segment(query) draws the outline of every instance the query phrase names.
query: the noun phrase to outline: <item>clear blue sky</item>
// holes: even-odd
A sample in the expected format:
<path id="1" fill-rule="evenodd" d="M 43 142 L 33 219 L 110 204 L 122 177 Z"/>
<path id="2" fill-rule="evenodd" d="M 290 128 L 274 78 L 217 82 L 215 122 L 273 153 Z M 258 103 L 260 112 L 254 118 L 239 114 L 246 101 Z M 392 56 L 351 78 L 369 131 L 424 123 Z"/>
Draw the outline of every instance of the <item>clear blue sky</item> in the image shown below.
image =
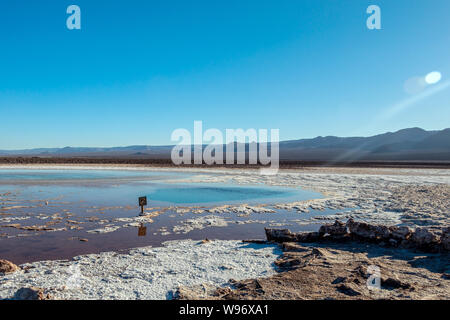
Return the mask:
<path id="1" fill-rule="evenodd" d="M 450 0 L 369 0 L 276 0 L 179 1 L 121 0 L 108 1 L 88 0 L 0 1 L 0 149 L 15 149 L 39 147 L 90 146 L 112 146 L 142 144 L 169 144 L 172 131 L 177 128 L 192 129 L 194 120 L 202 120 L 205 128 L 279 128 L 281 140 L 313 137 L 319 135 L 364 136 L 416 126 L 428 129 L 450 128 L 450 88 L 416 100 L 402 88 L 406 80 L 436 70 L 442 73 L 441 84 L 450 79 Z M 382 13 L 382 30 L 369 31 L 366 27 L 366 7 L 371 4 L 380 5 Z M 66 29 L 66 9 L 71 3 L 81 7 L 82 31 Z M 388 109 L 406 99 L 414 99 L 407 107 L 389 117 L 382 116 Z"/>

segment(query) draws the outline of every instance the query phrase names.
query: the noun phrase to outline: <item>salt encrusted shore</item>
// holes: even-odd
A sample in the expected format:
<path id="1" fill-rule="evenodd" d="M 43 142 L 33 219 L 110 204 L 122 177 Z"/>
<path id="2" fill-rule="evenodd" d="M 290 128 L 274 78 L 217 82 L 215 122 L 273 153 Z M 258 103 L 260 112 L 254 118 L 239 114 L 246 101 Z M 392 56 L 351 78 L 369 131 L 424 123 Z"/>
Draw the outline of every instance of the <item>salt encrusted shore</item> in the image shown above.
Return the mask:
<path id="1" fill-rule="evenodd" d="M 205 283 L 215 286 L 224 286 L 230 279 L 241 280 L 251 277 L 263 277 L 275 274 L 274 262 L 282 252 L 276 245 L 247 244 L 240 241 L 200 241 L 184 240 L 167 242 L 160 248 L 144 247 L 131 250 L 127 253 L 108 252 L 75 257 L 71 260 L 45 261 L 21 265 L 20 270 L 0 276 L 0 299 L 12 299 L 19 289 L 32 287 L 41 288 L 44 295 L 52 299 L 170 299 L 178 286 L 193 286 Z"/>
<path id="2" fill-rule="evenodd" d="M 367 272 L 366 267 L 373 264 L 390 271 L 384 281 L 386 288 L 383 298 L 390 299 L 394 298 L 419 299 L 424 298 L 449 299 L 449 286 L 448 255 L 430 254 L 424 259 L 424 254 L 411 252 L 398 248 L 383 249 L 376 245 L 358 247 L 356 252 L 353 244 L 315 251 L 315 245 L 290 248 L 279 266 L 298 265 L 306 267 L 270 276 L 275 272 L 272 264 L 280 253 L 274 246 L 256 248 L 257 244 L 245 245 L 237 241 L 217 241 L 202 243 L 187 240 L 167 243 L 163 248 L 143 248 L 131 250 L 129 254 L 107 253 L 77 257 L 72 261 L 51 261 L 22 265 L 20 270 L 0 278 L 0 298 L 11 298 L 19 288 L 33 286 L 43 288 L 45 293 L 56 299 L 160 299 L 171 298 L 177 288 L 190 288 L 200 285 L 204 293 L 206 286 L 217 289 L 233 278 L 228 284 L 241 284 L 240 291 L 221 290 L 216 297 L 235 298 L 327 298 L 325 294 L 317 295 L 315 289 L 310 292 L 286 292 L 286 286 L 302 284 L 304 288 L 314 288 L 325 291 L 325 284 L 334 291 L 329 292 L 329 298 L 373 298 L 365 286 Z M 224 221 L 220 214 L 231 212 L 247 215 L 278 209 L 292 210 L 299 213 L 299 224 L 303 224 L 352 219 L 387 226 L 399 225 L 440 230 L 450 226 L 450 170 L 440 169 L 310 168 L 298 170 L 281 170 L 276 176 L 261 176 L 256 170 L 195 169 L 151 168 L 150 170 L 185 171 L 195 173 L 189 177 L 175 182 L 200 182 L 248 184 L 261 184 L 308 189 L 323 193 L 324 198 L 272 205 L 246 206 L 223 206 L 204 209 L 212 215 L 183 221 L 174 231 L 183 233 L 213 225 L 225 225 Z M 335 214 L 303 218 L 302 214 L 311 210 L 324 210 L 328 208 L 338 210 Z M 82 280 L 81 289 L 73 288 L 74 266 L 79 266 Z M 126 166 L 91 166 L 90 169 L 134 169 Z M 329 273 L 330 267 L 334 262 L 339 272 Z M 329 283 L 322 282 L 320 274 L 329 276 Z M 39 168 L 68 168 L 64 166 L 39 166 Z M 179 208 L 185 212 L 200 208 Z M 71 166 L 77 169 L 87 169 L 87 166 Z M 260 295 L 261 284 L 264 288 L 265 296 Z M 266 290 L 281 285 L 277 290 Z M 142 166 L 135 170 L 148 170 Z M 121 222 L 132 223 L 137 222 L 129 220 Z M 301 281 L 311 279 L 310 283 Z"/>

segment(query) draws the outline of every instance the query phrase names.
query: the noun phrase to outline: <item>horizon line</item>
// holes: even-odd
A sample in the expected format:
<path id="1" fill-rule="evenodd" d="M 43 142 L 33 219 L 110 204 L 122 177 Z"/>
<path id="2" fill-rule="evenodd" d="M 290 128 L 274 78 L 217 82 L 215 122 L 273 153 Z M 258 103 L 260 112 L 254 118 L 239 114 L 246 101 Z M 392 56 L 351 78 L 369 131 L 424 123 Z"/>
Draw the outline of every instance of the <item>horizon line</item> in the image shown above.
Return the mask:
<path id="1" fill-rule="evenodd" d="M 42 149 L 65 149 L 70 148 L 77 149 L 75 148 L 96 149 L 94 148 L 101 149 L 121 148 L 138 147 L 171 147 L 177 145 L 176 143 L 172 144 L 163 144 L 159 145 L 143 144 L 133 144 L 117 146 L 118 145 L 108 146 L 94 146 L 90 147 L 80 146 L 74 146 L 52 147 L 35 147 L 15 149 L 0 149 L 0 151 L 7 151 L 11 152 L 16 151 L 28 151 Z M 420 127 L 409 127 L 393 131 L 388 131 L 372 135 L 366 136 L 336 136 L 332 135 L 322 136 L 316 136 L 312 138 L 304 138 L 284 140 L 280 140 L 279 143 L 286 142 L 290 142 L 302 140 L 310 140 L 320 138 L 334 137 L 341 138 L 368 138 L 380 135 L 392 133 L 396 133 L 401 131 L 408 130 L 417 129 L 428 132 L 435 132 L 442 131 L 450 129 L 450 127 L 439 129 L 427 130 Z M 254 143 L 264 143 L 262 142 L 253 141 L 251 142 L 246 142 L 243 144 Z M 239 143 L 241 142 L 236 141 L 235 141 L 229 143 Z M 216 144 L 219 145 L 225 145 L 228 143 Z M 190 144 L 191 146 L 198 144 Z M 271 143 L 268 140 L 267 143 Z"/>

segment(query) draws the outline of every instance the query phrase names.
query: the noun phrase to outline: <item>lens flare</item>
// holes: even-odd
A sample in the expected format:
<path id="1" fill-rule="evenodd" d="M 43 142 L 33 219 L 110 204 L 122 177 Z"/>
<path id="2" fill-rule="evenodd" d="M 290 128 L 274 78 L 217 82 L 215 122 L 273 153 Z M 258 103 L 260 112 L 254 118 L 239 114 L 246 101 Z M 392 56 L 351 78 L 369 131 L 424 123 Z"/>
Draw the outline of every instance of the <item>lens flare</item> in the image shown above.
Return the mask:
<path id="1" fill-rule="evenodd" d="M 441 80 L 442 76 L 440 72 L 436 71 L 428 73 L 425 77 L 425 80 L 427 84 L 435 84 L 439 82 Z"/>

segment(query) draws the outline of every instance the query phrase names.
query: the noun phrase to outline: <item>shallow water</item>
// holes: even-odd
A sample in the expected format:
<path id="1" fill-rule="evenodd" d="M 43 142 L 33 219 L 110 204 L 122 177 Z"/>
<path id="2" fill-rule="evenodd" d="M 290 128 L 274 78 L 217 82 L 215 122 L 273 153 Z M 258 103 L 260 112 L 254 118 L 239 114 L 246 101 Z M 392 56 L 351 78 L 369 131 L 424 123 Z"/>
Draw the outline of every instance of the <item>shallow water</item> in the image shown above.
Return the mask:
<path id="1" fill-rule="evenodd" d="M 138 197 L 143 196 L 148 196 L 148 205 L 170 206 L 171 205 L 234 204 L 242 202 L 251 203 L 275 203 L 284 200 L 303 200 L 320 197 L 320 194 L 300 189 L 292 189 L 261 185 L 255 186 L 244 186 L 213 183 L 185 183 L 182 179 L 190 178 L 193 173 L 158 171 L 106 170 L 0 170 L 0 192 L 19 192 L 30 200 L 36 200 L 46 198 L 53 199 L 57 198 L 66 201 L 91 203 L 95 205 L 135 205 Z"/>
<path id="2" fill-rule="evenodd" d="M 85 170 L 73 169 L 63 169 L 59 170 L 45 169 L 0 169 L 0 181 L 3 183 L 13 182 L 18 183 L 28 181 L 43 181 L 41 182 L 68 180 L 66 181 L 77 180 L 88 180 L 121 179 L 130 179 L 134 178 L 158 180 L 173 177 L 186 177 L 190 175 L 186 173 L 179 173 L 163 171 L 128 170 L 99 170 L 89 169 Z"/>
<path id="3" fill-rule="evenodd" d="M 181 239 L 237 239 L 264 238 L 264 227 L 276 223 L 288 227 L 294 231 L 309 231 L 318 229 L 318 225 L 302 225 L 291 221 L 301 218 L 307 218 L 316 214 L 324 215 L 335 213 L 331 210 L 304 214 L 282 210 L 271 213 L 253 213 L 247 216 L 230 213 L 217 214 L 229 222 L 227 227 L 207 226 L 203 229 L 198 229 L 179 234 L 172 232 L 173 227 L 186 220 L 211 215 L 208 211 L 200 214 L 188 213 L 177 213 L 177 208 L 187 208 L 192 207 L 205 209 L 226 204 L 236 205 L 242 203 L 254 205 L 283 203 L 322 197 L 319 193 L 295 188 L 285 188 L 260 185 L 253 186 L 229 184 L 186 182 L 195 174 L 182 172 L 131 170 L 73 170 L 0 170 L 0 257 L 19 263 L 48 259 L 68 258 L 80 254 L 123 249 L 147 245 L 160 245 L 163 241 Z M 122 227 L 113 232 L 104 234 L 94 234 L 86 232 L 113 223 L 115 218 L 134 218 L 140 213 L 137 204 L 138 196 L 148 196 L 148 208 L 153 208 L 162 212 L 142 227 L 146 227 L 146 236 L 138 236 L 138 228 L 134 226 Z M 12 227 L 5 227 L 9 224 L 19 224 L 23 226 L 33 226 L 46 224 L 54 228 L 65 228 L 69 230 L 52 232 L 20 230 Z M 2 219 L 25 218 L 26 220 L 2 221 Z M 161 228 L 168 230 L 171 234 L 162 234 Z M 68 228 L 74 226 L 81 226 L 80 230 Z M 79 242 L 80 238 L 87 239 L 89 242 Z M 214 173 L 200 173 L 204 175 L 214 175 Z M 239 224 L 249 220 L 253 223 Z"/>

